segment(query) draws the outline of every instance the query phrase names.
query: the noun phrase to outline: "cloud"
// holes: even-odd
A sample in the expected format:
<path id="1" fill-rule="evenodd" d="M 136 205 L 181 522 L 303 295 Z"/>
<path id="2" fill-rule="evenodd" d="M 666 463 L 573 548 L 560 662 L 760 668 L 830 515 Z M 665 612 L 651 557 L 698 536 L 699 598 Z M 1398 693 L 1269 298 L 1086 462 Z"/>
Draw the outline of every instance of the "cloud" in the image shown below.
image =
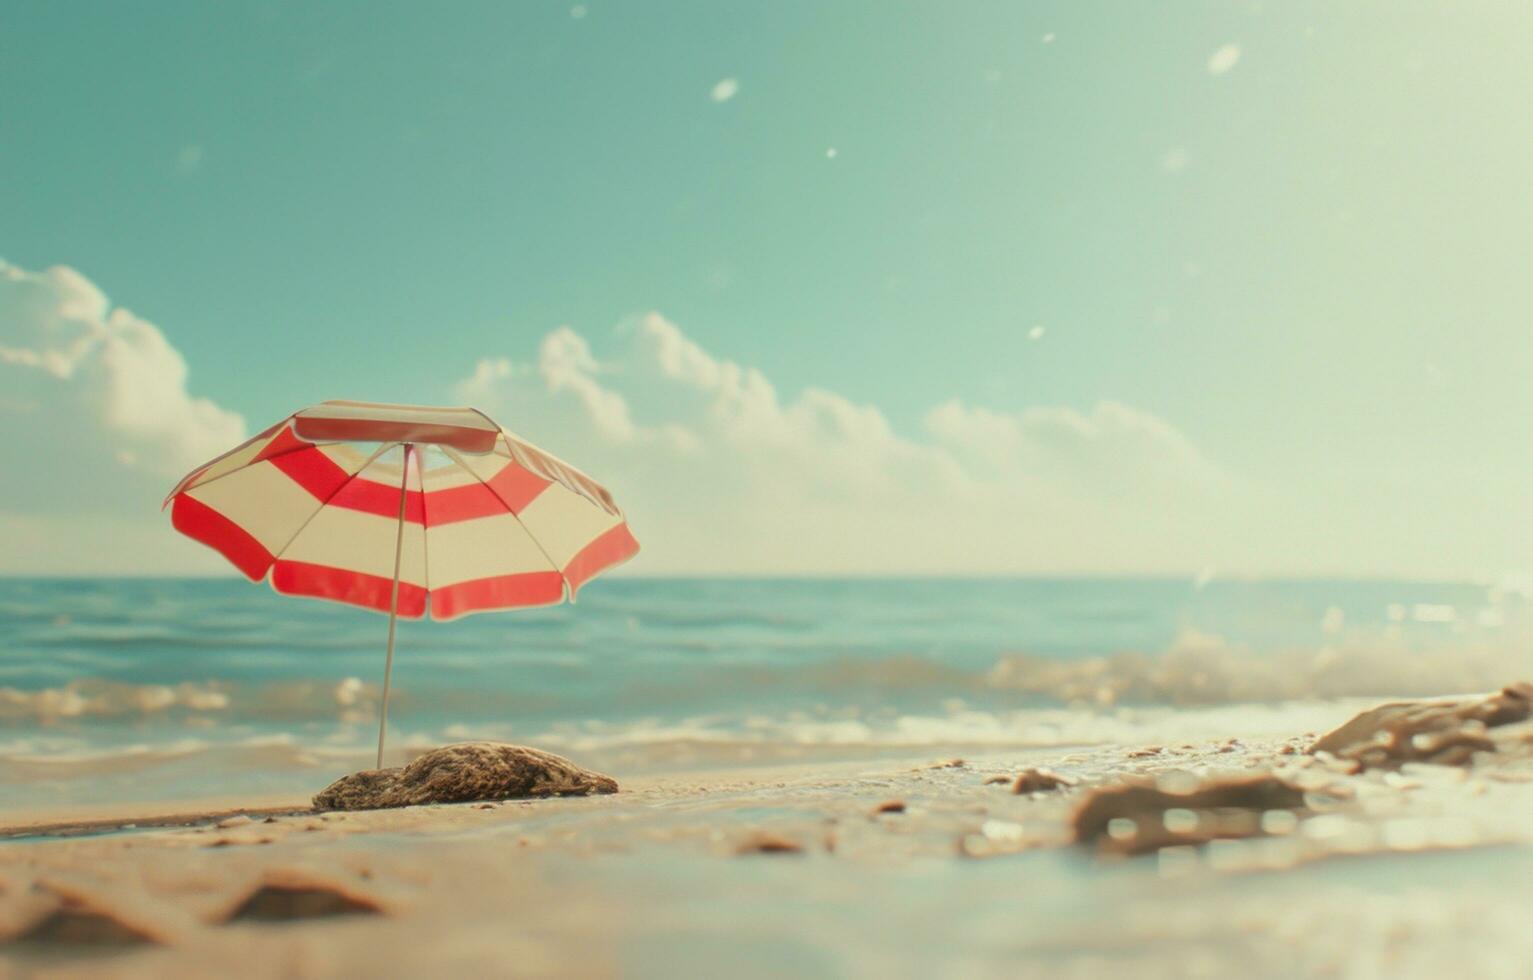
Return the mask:
<path id="1" fill-rule="evenodd" d="M 712 89 L 710 95 L 713 102 L 718 103 L 724 103 L 735 97 L 739 89 L 739 81 L 735 78 L 730 77 L 719 80 Z"/>
<path id="2" fill-rule="evenodd" d="M 1211 554 L 1206 516 L 1229 494 L 1230 479 L 1173 426 L 1142 410 L 1107 400 L 1085 411 L 1054 405 L 1007 413 L 954 398 L 932 408 L 914 433 L 899 431 L 880 408 L 816 386 L 786 395 L 759 369 L 716 356 L 658 313 L 628 320 L 596 343 L 567 326 L 550 331 L 533 350 L 496 352 L 448 387 L 445 399 L 486 409 L 503 424 L 581 466 L 613 488 L 646 546 L 639 569 L 653 573 L 997 573 L 1190 570 L 1231 561 L 1230 553 Z M 0 572 L 222 571 L 219 560 L 166 529 L 157 506 L 168 484 L 188 469 L 240 442 L 248 431 L 241 417 L 189 390 L 186 361 L 161 329 L 112 303 L 88 278 L 62 266 L 34 274 L 0 262 L 0 431 L 12 459 L 38 462 L 0 468 Z"/>
<path id="3" fill-rule="evenodd" d="M 605 359 L 568 326 L 548 334 L 531 363 L 500 357 L 484 360 L 452 390 L 455 400 L 484 409 L 510 428 L 581 465 L 613 489 L 646 544 L 644 567 L 651 572 L 821 573 L 1082 571 L 1200 567 L 1209 560 L 1195 530 L 1201 511 L 1229 489 L 1229 480 L 1174 427 L 1147 413 L 1110 401 L 1085 412 L 1043 406 L 1011 414 L 951 400 L 930 410 L 919 436 L 898 433 L 880 409 L 816 387 L 786 399 L 760 370 L 712 355 L 661 315 L 651 314 L 620 326 Z"/>
<path id="4" fill-rule="evenodd" d="M 1236 66 L 1241 56 L 1241 47 L 1234 43 L 1229 43 L 1222 46 L 1212 53 L 1207 62 L 1207 71 L 1213 75 L 1221 75 L 1226 73 Z"/>
<path id="5" fill-rule="evenodd" d="M 156 521 L 159 501 L 168 485 L 190 468 L 240 442 L 247 433 L 242 418 L 207 399 L 192 396 L 187 389 L 188 369 L 185 359 L 156 326 L 121 307 L 114 308 L 101 290 L 81 274 L 64 266 L 33 273 L 0 260 L 0 434 L 13 460 L 47 461 L 45 466 L 0 466 L 0 515 L 13 541 L 30 541 L 45 516 L 52 532 L 68 527 L 70 516 L 89 515 L 93 535 L 120 521 Z M 37 567 L 28 547 L 6 550 L 7 565 Z"/>

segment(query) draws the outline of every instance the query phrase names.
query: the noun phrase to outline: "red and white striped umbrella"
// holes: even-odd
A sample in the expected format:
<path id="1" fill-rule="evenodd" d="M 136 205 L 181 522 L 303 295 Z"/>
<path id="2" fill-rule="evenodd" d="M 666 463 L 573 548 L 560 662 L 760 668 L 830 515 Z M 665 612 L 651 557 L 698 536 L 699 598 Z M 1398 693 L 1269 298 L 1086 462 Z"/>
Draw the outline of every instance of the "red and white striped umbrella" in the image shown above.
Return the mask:
<path id="1" fill-rule="evenodd" d="M 476 612 L 560 603 L 598 573 L 632 557 L 639 547 L 609 492 L 577 469 L 509 433 L 478 410 L 329 401 L 298 412 L 189 474 L 166 497 L 175 529 L 221 553 L 253 582 L 268 579 L 276 592 L 341 602 L 390 613 L 378 761 L 381 768 L 396 616 L 447 620 Z"/>

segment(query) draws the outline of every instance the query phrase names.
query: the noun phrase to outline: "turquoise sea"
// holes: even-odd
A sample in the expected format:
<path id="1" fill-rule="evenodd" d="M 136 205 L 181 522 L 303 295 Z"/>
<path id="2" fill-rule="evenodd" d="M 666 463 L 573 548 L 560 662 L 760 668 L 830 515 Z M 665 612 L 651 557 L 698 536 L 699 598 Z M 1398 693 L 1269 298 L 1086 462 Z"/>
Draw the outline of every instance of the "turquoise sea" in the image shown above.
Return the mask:
<path id="1" fill-rule="evenodd" d="M 1487 585 L 1364 581 L 1102 580 L 703 580 L 617 578 L 592 584 L 575 605 L 400 625 L 390 716 L 389 760 L 449 741 L 492 736 L 538 745 L 622 775 L 790 760 L 1081 744 L 1215 729 L 1235 711 L 1247 723 L 1270 715 L 1273 728 L 1303 723 L 1302 706 L 1325 700 L 1485 689 L 1528 674 L 1533 602 L 1524 592 Z M 116 801 L 189 799 L 236 792 L 306 795 L 344 772 L 372 765 L 386 618 L 346 607 L 279 595 L 234 579 L 0 579 L 0 811 Z"/>

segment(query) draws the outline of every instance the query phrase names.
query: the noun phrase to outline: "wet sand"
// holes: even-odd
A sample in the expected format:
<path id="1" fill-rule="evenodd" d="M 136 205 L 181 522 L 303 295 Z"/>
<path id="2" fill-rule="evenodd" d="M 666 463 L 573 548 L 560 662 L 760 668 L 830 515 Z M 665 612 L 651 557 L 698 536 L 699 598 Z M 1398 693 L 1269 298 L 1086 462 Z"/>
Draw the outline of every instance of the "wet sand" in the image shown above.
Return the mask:
<path id="1" fill-rule="evenodd" d="M 692 976 L 1099 976 L 1109 972 L 1136 976 L 1523 976 L 1533 947 L 1525 882 L 1533 867 L 1533 757 L 1524 751 L 1481 752 L 1464 764 L 1362 768 L 1346 757 L 1306 754 L 1316 734 L 1052 750 L 760 766 L 625 780 L 618 795 L 336 813 L 307 813 L 301 800 L 215 801 L 184 811 L 11 813 L 0 866 L 0 976 Z M 1110 821 L 1084 844 L 1076 815 L 1102 786 L 1204 784 L 1265 772 L 1297 789 L 1301 805 L 1258 810 L 1242 830 L 1240 808 L 1209 803 L 1204 839 L 1190 834 L 1188 808 L 1154 810 L 1154 846 Z M 1501 730 L 1506 748 L 1529 744 L 1525 723 Z M 1030 778 L 1014 793 L 1019 774 L 1042 767 L 1057 780 Z"/>

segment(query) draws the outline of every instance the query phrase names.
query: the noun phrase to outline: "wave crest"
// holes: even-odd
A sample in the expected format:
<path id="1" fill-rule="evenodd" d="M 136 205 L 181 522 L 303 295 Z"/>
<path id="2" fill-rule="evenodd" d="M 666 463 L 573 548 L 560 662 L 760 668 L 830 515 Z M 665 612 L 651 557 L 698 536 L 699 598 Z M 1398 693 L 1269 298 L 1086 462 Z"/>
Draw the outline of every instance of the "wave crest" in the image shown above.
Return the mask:
<path id="1" fill-rule="evenodd" d="M 1002 657 L 986 674 L 985 683 L 992 688 L 1029 694 L 1076 706 L 1109 706 L 1119 704 L 1187 706 L 1362 697 L 1422 697 L 1496 689 L 1515 678 L 1529 674 L 1526 654 L 1508 647 L 1481 647 L 1427 653 L 1386 641 L 1259 655 L 1216 636 L 1186 629 L 1168 649 L 1158 655 L 1133 652 L 1065 660 L 1018 654 Z"/>

